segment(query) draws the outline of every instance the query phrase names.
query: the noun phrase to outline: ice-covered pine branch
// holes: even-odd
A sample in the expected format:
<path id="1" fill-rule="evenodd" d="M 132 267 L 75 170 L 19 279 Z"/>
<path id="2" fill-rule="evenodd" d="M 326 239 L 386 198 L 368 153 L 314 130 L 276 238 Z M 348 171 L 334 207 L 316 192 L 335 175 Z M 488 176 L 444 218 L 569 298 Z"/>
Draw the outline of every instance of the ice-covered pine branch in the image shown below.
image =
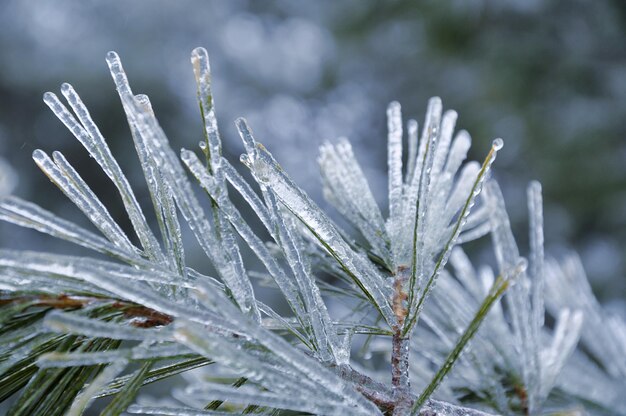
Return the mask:
<path id="1" fill-rule="evenodd" d="M 541 192 L 538 183 L 529 186 L 530 249 L 529 262 L 517 251 L 500 191 L 489 172 L 503 141 L 496 138 L 483 163 L 465 161 L 471 142 L 467 131 L 454 132 L 457 113 L 443 110 L 439 98 L 430 99 L 421 135 L 415 120 L 408 121 L 405 136 L 399 103 L 388 107 L 388 218 L 383 215 L 347 140 L 322 145 L 319 156 L 325 196 L 354 227 L 355 235 L 343 229 L 293 182 L 269 152 L 255 138 L 244 119 L 236 121 L 246 151 L 241 159 L 255 180 L 250 184 L 222 154 L 206 50 L 199 48 L 191 53 L 203 128 L 199 152 L 183 149 L 179 157 L 172 149 L 146 95 L 133 93 L 117 53 L 108 53 L 107 61 L 130 128 L 130 133 L 151 199 L 155 222 L 151 224 L 134 191 L 80 97 L 68 83 L 60 88 L 67 105 L 54 93 L 45 93 L 44 101 L 73 134 L 117 188 L 135 235 L 127 235 L 100 199 L 61 153 L 36 150 L 32 157 L 47 177 L 82 211 L 94 229 L 85 229 L 16 196 L 4 196 L 0 202 L 1 219 L 71 242 L 96 252 L 93 257 L 1 249 L 0 263 L 0 401 L 11 401 L 9 415 L 80 415 L 99 398 L 112 397 L 101 414 L 209 415 L 248 414 L 277 415 L 290 412 L 327 415 L 429 415 L 538 414 L 556 409 L 626 414 L 621 392 L 626 372 L 611 364 L 626 352 L 626 325 L 614 316 L 606 332 L 597 323 L 607 318 L 588 288 L 578 293 L 574 285 L 587 284 L 583 273 L 571 262 L 544 261 Z M 475 268 L 459 246 L 490 234 L 498 269 Z M 143 386 L 181 374 L 188 386 L 172 388 L 170 398 L 153 399 Z M 206 257 L 207 271 L 189 268 L 183 234 L 192 234 Z M 289 311 L 280 313 L 256 294 L 258 285 L 269 285 L 284 298 Z M 252 208 L 264 230 L 254 228 L 230 198 L 235 192 Z M 263 270 L 251 270 L 243 253 L 253 253 Z M 556 324 L 546 326 L 545 309 Z M 575 350 L 579 336 L 587 348 Z"/>

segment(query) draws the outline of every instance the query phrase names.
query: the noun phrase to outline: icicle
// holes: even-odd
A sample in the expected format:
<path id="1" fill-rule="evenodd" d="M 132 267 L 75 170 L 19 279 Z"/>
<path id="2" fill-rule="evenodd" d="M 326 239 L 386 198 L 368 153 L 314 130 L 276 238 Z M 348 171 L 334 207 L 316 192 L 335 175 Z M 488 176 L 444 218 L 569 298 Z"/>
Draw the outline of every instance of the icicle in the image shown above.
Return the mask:
<path id="1" fill-rule="evenodd" d="M 429 194 L 432 168 L 439 132 L 442 108 L 442 104 L 439 97 L 433 97 L 429 101 L 425 124 L 421 139 L 426 145 L 425 152 L 423 156 L 419 178 L 414 178 L 415 185 L 411 186 L 411 192 L 415 192 L 414 199 L 410 200 L 408 211 L 415 214 L 410 217 L 410 224 L 414 224 L 413 243 L 412 248 L 411 265 L 412 271 L 409 295 L 411 297 L 418 279 L 422 278 L 424 273 L 423 269 L 426 261 L 424 254 L 424 246 L 426 242 L 426 236 L 425 232 L 428 219 L 427 217 L 430 198 Z M 420 238 L 416 238 L 419 234 Z"/>
<path id="2" fill-rule="evenodd" d="M 157 219 L 168 255 L 166 259 L 185 279 L 186 275 L 185 266 L 185 255 L 182 240 L 182 235 L 177 213 L 172 194 L 164 182 L 155 159 L 150 156 L 149 145 L 138 131 L 135 125 L 129 120 L 133 140 L 148 187 Z M 154 114 L 148 95 L 139 94 L 134 97 L 139 107 L 149 114 Z"/>
<path id="3" fill-rule="evenodd" d="M 276 365 L 272 363 L 267 363 L 265 359 L 254 355 L 248 350 L 242 348 L 234 341 L 219 337 L 189 323 L 176 324 L 175 333 L 176 340 L 202 355 L 209 356 L 224 365 L 243 374 L 251 380 L 269 389 L 276 388 L 292 394 L 296 393 L 298 388 L 306 387 L 319 394 L 324 392 L 310 380 L 304 380 L 300 383 L 293 371 L 286 371 L 285 365 Z"/>
<path id="4" fill-rule="evenodd" d="M 224 179 L 224 174 L 221 168 L 221 145 L 211 90 L 211 78 L 208 54 L 204 48 L 197 48 L 193 50 L 191 59 L 197 84 L 197 92 L 200 105 L 201 113 L 205 128 L 209 166 L 209 172 L 215 177 L 215 185 L 212 195 L 219 206 L 225 206 L 229 204 L 228 193 Z M 232 265 L 230 271 L 236 275 L 242 276 L 246 274 L 245 270 L 233 231 L 224 214 L 214 207 L 216 217 L 217 239 L 222 240 L 227 256 L 226 262 Z M 254 310 L 257 320 L 261 320 L 258 312 Z M 244 292 L 244 288 L 234 288 Z M 236 279 L 230 279 L 235 283 Z"/>
<path id="5" fill-rule="evenodd" d="M 234 403 L 247 404 L 255 404 L 261 406 L 291 410 L 298 412 L 303 412 L 326 415 L 337 415 L 349 413 L 357 410 L 357 414 L 368 414 L 346 405 L 340 402 L 325 400 L 318 400 L 322 398 L 316 395 L 309 395 L 304 392 L 296 396 L 288 396 L 280 392 L 247 391 L 214 383 L 205 383 L 198 386 L 191 387 L 186 390 L 186 393 L 193 396 L 199 395 L 208 399 L 216 399 L 223 400 Z"/>
<path id="6" fill-rule="evenodd" d="M 226 159 L 222 159 L 222 167 L 226 178 L 229 182 L 241 195 L 251 207 L 262 222 L 268 231 L 272 229 L 270 215 L 266 207 L 258 196 L 251 187 L 236 170 Z"/>
<path id="7" fill-rule="evenodd" d="M 488 176 L 491 166 L 495 160 L 497 153 L 503 146 L 503 141 L 500 139 L 495 139 L 492 144 L 492 147 L 485 160 L 477 176 L 466 200 L 460 212 L 452 233 L 438 257 L 428 280 L 424 288 L 419 295 L 419 299 L 416 304 L 415 309 L 411 310 L 411 302 L 409 308 L 409 314 L 413 314 L 408 326 L 405 326 L 405 331 L 409 331 L 416 321 L 425 299 L 431 290 L 440 271 L 446 264 L 449 256 L 465 224 L 477 197 L 480 193 L 484 183 Z M 410 289 L 413 290 L 413 285 Z"/>
<path id="8" fill-rule="evenodd" d="M 127 262 L 132 263 L 140 258 L 133 252 L 130 253 L 122 250 L 103 238 L 92 233 L 68 221 L 64 220 L 34 204 L 20 199 L 14 196 L 10 196 L 0 200 L 0 219 L 24 227 L 31 228 L 58 238 L 66 240 L 82 246 L 120 259 Z"/>
<path id="9" fill-rule="evenodd" d="M 403 253 L 395 253 L 397 264 L 410 265 L 411 271 L 408 286 L 408 309 L 409 317 L 415 301 L 416 288 L 419 287 L 424 276 L 424 265 L 426 261 L 424 253 L 426 217 L 428 202 L 427 196 L 430 185 L 430 174 L 439 131 L 441 112 L 441 101 L 439 97 L 434 97 L 429 100 L 425 123 L 421 139 L 420 149 L 417 162 L 416 172 L 408 189 L 406 212 L 404 225 L 410 224 L 408 228 L 412 229 L 412 233 L 406 233 L 407 237 L 402 245 L 405 249 Z M 409 325 L 413 325 L 408 318 Z"/>
<path id="10" fill-rule="evenodd" d="M 435 181 L 442 171 L 450 150 L 450 145 L 454 131 L 455 124 L 458 116 L 455 110 L 449 110 L 444 113 L 441 123 L 441 129 L 439 138 L 435 152 L 433 161 L 432 172 L 435 176 Z"/>
<path id="11" fill-rule="evenodd" d="M 402 175 L 402 135 L 403 137 L 401 108 L 399 103 L 395 101 L 389 104 L 387 111 L 388 139 L 388 194 L 390 235 L 398 235 L 398 228 L 401 222 Z"/>
<path id="12" fill-rule="evenodd" d="M 485 294 L 480 281 L 472 264 L 469 258 L 461 247 L 457 246 L 451 251 L 450 262 L 454 269 L 455 275 L 463 285 L 464 287 L 477 301 L 483 298 Z"/>
<path id="13" fill-rule="evenodd" d="M 228 199 L 223 199 L 218 206 L 221 212 L 230 222 L 265 266 L 274 280 L 285 296 L 290 305 L 298 317 L 302 317 L 306 316 L 304 311 L 298 298 L 298 291 L 291 281 L 286 275 L 263 243 L 250 228 L 236 209 Z M 181 158 L 206 191 L 215 198 L 216 191 L 217 186 L 214 179 L 210 177 L 205 167 L 201 164 L 196 155 L 192 152 L 183 150 Z M 268 231 L 272 233 L 273 229 L 268 223 Z"/>
<path id="14" fill-rule="evenodd" d="M 529 300 L 531 308 L 530 317 L 530 331 L 532 339 L 530 345 L 532 349 L 530 353 L 535 357 L 532 361 L 535 367 L 531 373 L 537 378 L 529 381 L 529 388 L 532 392 L 529 396 L 529 411 L 533 413 L 539 411 L 541 404 L 553 386 L 557 375 L 561 368 L 547 368 L 541 354 L 541 330 L 544 324 L 544 283 L 545 279 L 543 267 L 544 260 L 543 243 L 543 220 L 541 186 L 538 182 L 532 182 L 528 187 L 527 192 L 528 202 L 530 239 L 530 273 L 532 277 L 531 291 Z M 574 348 L 578 339 L 578 333 L 572 345 L 567 347 Z"/>
<path id="15" fill-rule="evenodd" d="M 230 262 L 222 256 L 223 252 L 222 248 L 218 246 L 218 242 L 210 238 L 215 235 L 215 231 L 208 222 L 180 163 L 170 146 L 164 133 L 152 113 L 146 111 L 139 106 L 134 96 L 130 95 L 130 89 L 118 56 L 114 53 L 108 53 L 107 58 L 111 72 L 130 122 L 136 126 L 138 134 L 148 143 L 152 156 L 159 165 L 164 180 L 200 245 L 216 267 L 219 273 L 231 290 L 241 308 L 255 317 L 260 322 L 260 315 L 255 302 L 253 289 L 250 281 L 245 274 L 238 273 Z M 234 238 L 229 237 L 226 243 L 230 247 L 232 260 L 236 260 L 237 255 Z"/>
<path id="16" fill-rule="evenodd" d="M 308 312 L 315 336 L 314 339 L 318 346 L 318 352 L 322 361 L 331 361 L 336 363 L 341 349 L 337 335 L 326 306 L 314 281 L 307 259 L 303 257 L 293 227 L 289 227 L 289 223 L 281 216 L 277 202 L 272 194 L 266 193 L 266 202 L 273 217 L 273 221 L 277 229 L 280 245 L 295 277 Z"/>
<path id="17" fill-rule="evenodd" d="M 210 164 L 209 164 L 211 173 L 216 174 L 219 170 L 219 166 L 221 162 L 221 143 L 215 115 L 214 103 L 211 91 L 211 77 L 208 53 L 204 48 L 197 48 L 192 51 L 191 60 L 196 80 L 197 86 L 198 101 L 199 101 L 206 134 Z"/>
<path id="18" fill-rule="evenodd" d="M 558 376 L 567 360 L 574 350 L 578 342 L 583 324 L 583 315 L 581 311 L 571 311 L 567 309 L 562 310 L 557 319 L 553 337 L 551 344 L 541 357 L 542 365 L 539 399 L 544 400 L 552 389 Z"/>
<path id="19" fill-rule="evenodd" d="M 45 152 L 38 149 L 33 152 L 33 159 L 38 166 L 63 192 L 88 218 L 111 242 L 121 249 L 127 252 L 133 253 L 135 249 L 126 236 L 97 197 L 87 186 L 76 172 L 58 152 L 54 153 L 55 158 L 60 164 L 60 166 L 51 160 Z"/>
<path id="20" fill-rule="evenodd" d="M 479 175 L 480 167 L 479 163 L 473 161 L 464 165 L 451 191 L 442 214 L 441 215 L 443 227 L 447 227 L 463 207 L 467 199 L 468 194 L 470 194 L 475 182 L 477 176 Z"/>
<path id="21" fill-rule="evenodd" d="M 246 146 L 249 150 L 248 159 L 249 165 L 257 181 L 263 186 L 270 188 L 287 208 L 310 230 L 341 266 L 350 275 L 377 307 L 388 323 L 393 324 L 395 319 L 389 303 L 390 293 L 389 287 L 383 283 L 383 278 L 380 274 L 362 254 L 354 252 L 348 245 L 330 220 L 304 192 L 289 179 L 267 151 L 260 145 L 256 145 L 244 120 L 239 118 L 237 125 Z"/>
<path id="22" fill-rule="evenodd" d="M 393 261 L 390 249 L 391 244 L 382 215 L 377 205 L 368 183 L 353 153 L 349 142 L 341 138 L 336 146 L 327 143 L 321 146 L 318 161 L 321 169 L 322 177 L 327 198 L 341 213 L 357 227 L 377 254 L 381 256 L 389 268 L 393 269 Z"/>
<path id="23" fill-rule="evenodd" d="M 308 348 L 312 350 L 316 347 L 310 343 L 312 342 L 304 334 L 293 325 L 296 324 L 296 319 L 300 322 L 307 320 L 300 317 L 295 319 L 290 319 L 283 317 L 267 305 L 257 301 L 259 309 L 262 313 L 268 316 L 268 318 L 262 320 L 262 327 L 271 330 L 286 330 L 295 336 Z M 302 325 L 303 329 L 306 325 Z"/>
<path id="24" fill-rule="evenodd" d="M 126 210 L 137 234 L 144 248 L 150 256 L 161 261 L 163 257 L 157 242 L 148 225 L 129 183 L 112 154 L 104 138 L 93 121 L 88 111 L 70 84 L 64 83 L 61 89 L 63 94 L 85 128 L 80 126 L 74 118 L 53 94 L 47 92 L 43 99 L 50 107 L 61 121 L 68 127 L 96 160 L 118 189 Z"/>
<path id="25" fill-rule="evenodd" d="M 418 149 L 418 123 L 415 119 L 410 119 L 407 123 L 408 148 L 407 167 L 405 180 L 405 184 L 410 184 L 414 175 L 416 166 L 416 162 Z"/>
<path id="26" fill-rule="evenodd" d="M 145 281 L 167 285 L 173 285 L 183 287 L 193 287 L 192 283 L 180 280 L 179 276 L 157 267 L 147 267 L 143 264 L 139 264 L 141 268 L 125 266 L 114 262 L 71 256 L 52 254 L 40 252 L 18 251 L 0 249 L 0 268 L 5 270 L 10 269 L 49 276 L 52 280 L 56 275 L 60 277 L 67 277 L 80 280 L 108 280 L 112 279 L 131 282 Z"/>
<path id="27" fill-rule="evenodd" d="M 27 289 L 39 291 L 43 294 L 47 293 L 52 296 L 56 296 L 60 293 L 72 294 L 89 293 L 95 295 L 106 296 L 110 295 L 110 293 L 88 283 L 74 280 L 58 274 L 35 271 L 32 268 L 8 267 L 3 266 L 0 266 L 3 275 L 0 278 L 0 284 L 10 290 L 21 292 Z"/>
<path id="28" fill-rule="evenodd" d="M 38 368 L 53 368 L 64 367 L 85 366 L 105 364 L 127 359 L 134 360 L 143 360 L 156 358 L 161 359 L 168 357 L 173 357 L 194 354 L 186 347 L 176 344 L 151 345 L 148 349 L 142 346 L 134 348 L 122 348 L 114 350 L 91 352 L 73 352 L 63 353 L 53 352 L 44 354 L 39 357 L 37 361 Z"/>
<path id="29" fill-rule="evenodd" d="M 514 336 L 521 359 L 521 366 L 524 383 L 527 389 L 529 408 L 535 409 L 539 406 L 540 370 L 538 362 L 539 340 L 533 338 L 532 319 L 532 312 L 530 300 L 530 281 L 525 273 L 510 291 L 506 299 L 511 312 Z M 493 180 L 488 186 L 487 200 L 493 210 L 491 219 L 493 244 L 501 274 L 505 275 L 511 271 L 520 257 L 518 249 L 513 236 L 500 189 Z"/>
<path id="30" fill-rule="evenodd" d="M 530 260 L 531 274 L 533 277 L 532 295 L 533 317 L 533 325 L 537 328 L 543 327 L 545 311 L 544 308 L 544 288 L 545 284 L 544 265 L 544 252 L 543 213 L 541 189 L 540 183 L 532 181 L 527 190 L 528 200 L 528 207 L 530 222 L 529 226 L 530 230 L 530 247 L 531 251 Z"/>
<path id="31" fill-rule="evenodd" d="M 618 335 L 626 330 L 626 322 L 613 316 L 603 309 L 593 294 L 580 259 L 576 254 L 570 253 L 559 262 L 553 260 L 546 265 L 547 276 L 546 283 L 547 294 L 546 298 L 549 309 L 554 316 L 560 314 L 562 309 L 582 310 L 584 315 L 584 325 L 581 336 L 581 343 L 599 360 L 607 375 L 614 379 L 626 377 L 626 362 L 622 359 L 626 353 L 626 340 Z"/>
<path id="32" fill-rule="evenodd" d="M 491 226 L 488 222 L 486 222 L 476 227 L 463 232 L 462 232 L 457 240 L 457 245 L 461 245 L 468 242 L 476 240 L 488 234 L 492 231 Z"/>
<path id="33" fill-rule="evenodd" d="M 128 360 L 124 359 L 121 359 L 109 365 L 94 379 L 91 382 L 75 399 L 66 416 L 80 416 L 93 400 L 95 395 L 98 391 L 112 380 L 125 369 L 128 364 Z"/>
<path id="34" fill-rule="evenodd" d="M 508 286 L 509 281 L 500 277 L 494 283 L 487 296 L 480 306 L 474 317 L 456 343 L 454 347 L 447 356 L 446 360 L 429 384 L 416 401 L 411 411 L 411 415 L 416 415 L 420 408 L 435 390 L 449 371 L 460 355 L 464 347 L 475 334 L 491 307 L 502 295 Z"/>
<path id="35" fill-rule="evenodd" d="M 511 231 L 510 222 L 504 204 L 502 195 L 500 189 L 495 181 L 489 181 L 487 184 L 488 192 L 486 193 L 487 197 L 487 203 L 491 205 L 492 209 L 492 214 L 491 219 L 493 226 L 493 230 L 492 234 L 494 241 L 494 248 L 499 266 L 502 272 L 508 269 L 520 258 L 518 249 Z"/>
<path id="36" fill-rule="evenodd" d="M 131 405 L 126 411 L 131 414 L 142 414 L 164 416 L 232 416 L 233 412 L 228 412 L 204 410 L 199 410 L 191 408 L 176 407 L 150 406 Z"/>

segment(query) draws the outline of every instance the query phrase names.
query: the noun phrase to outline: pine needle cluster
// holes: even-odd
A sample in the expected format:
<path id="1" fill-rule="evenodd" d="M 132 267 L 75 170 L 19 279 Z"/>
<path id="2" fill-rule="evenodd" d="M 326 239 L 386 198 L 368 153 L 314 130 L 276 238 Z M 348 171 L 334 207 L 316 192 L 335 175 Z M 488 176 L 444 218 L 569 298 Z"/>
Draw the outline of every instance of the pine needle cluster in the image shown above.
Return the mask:
<path id="1" fill-rule="evenodd" d="M 11 194 L 0 199 L 0 219 L 94 250 L 94 257 L 0 249 L 0 401 L 12 400 L 8 415 L 80 415 L 99 404 L 102 415 L 139 414 L 163 415 L 298 414 L 343 415 L 448 415 L 584 413 L 626 415 L 626 323 L 604 311 L 594 297 L 575 254 L 560 260 L 544 259 L 541 185 L 532 182 L 528 188 L 530 247 L 528 258 L 522 257 L 512 233 L 500 189 L 489 173 L 503 142 L 497 138 L 482 163 L 465 161 L 472 140 L 466 131 L 454 132 L 457 113 L 443 110 L 440 98 L 431 98 L 420 135 L 415 119 L 404 125 L 398 102 L 388 106 L 388 216 L 383 215 L 347 139 L 321 146 L 319 159 L 325 196 L 352 226 L 344 230 L 294 183 L 269 152 L 255 137 L 244 119 L 235 121 L 246 151 L 240 159 L 253 175 L 250 182 L 222 155 L 207 52 L 200 47 L 191 53 L 204 135 L 198 151 L 174 151 L 156 118 L 147 95 L 133 93 L 117 53 L 108 53 L 107 61 L 126 116 L 157 222 L 150 225 L 133 189 L 74 87 L 64 83 L 60 89 L 67 104 L 51 92 L 43 100 L 95 160 L 117 189 L 135 235 L 128 235 L 61 152 L 34 151 L 35 163 L 96 227 L 91 231 Z M 474 266 L 461 247 L 469 241 L 491 237 L 497 267 Z M 188 266 L 183 234 L 193 234 L 206 259 L 208 274 Z M 153 398 L 143 386 L 180 375 L 186 384 L 172 388 L 169 397 Z M 288 306 L 281 310 L 258 298 L 259 286 L 272 287 Z M 251 208 L 264 230 L 255 229 L 230 197 L 235 194 Z M 251 253 L 263 268 L 253 271 L 242 253 Z"/>

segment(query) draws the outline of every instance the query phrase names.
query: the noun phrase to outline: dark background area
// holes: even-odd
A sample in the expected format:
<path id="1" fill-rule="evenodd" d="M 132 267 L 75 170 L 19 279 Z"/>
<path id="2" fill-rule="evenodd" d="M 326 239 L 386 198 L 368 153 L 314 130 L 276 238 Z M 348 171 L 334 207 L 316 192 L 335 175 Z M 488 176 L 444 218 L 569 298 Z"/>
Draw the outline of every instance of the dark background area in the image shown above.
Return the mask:
<path id="1" fill-rule="evenodd" d="M 348 136 L 382 204 L 386 204 L 386 104 L 393 99 L 402 102 L 405 119 L 415 117 L 422 123 L 428 97 L 438 95 L 459 114 L 458 128 L 468 129 L 473 138 L 472 158 L 482 160 L 493 138 L 502 137 L 506 144 L 495 165 L 522 252 L 527 252 L 525 186 L 532 178 L 543 182 L 546 207 L 546 238 L 551 254 L 570 246 L 580 252 L 595 290 L 606 303 L 626 298 L 626 2 L 620 0 L 578 1 L 561 0 L 447 1 L 223 1 L 127 1 L 5 0 L 0 2 L 0 154 L 18 173 L 17 195 L 36 202 L 62 216 L 84 224 L 80 215 L 38 170 L 30 158 L 33 149 L 61 150 L 105 201 L 114 191 L 83 149 L 42 102 L 41 95 L 68 80 L 79 92 L 137 190 L 142 189 L 142 180 L 120 104 L 103 57 L 109 49 L 120 53 L 135 91 L 150 95 L 158 116 L 174 147 L 194 148 L 202 134 L 189 55 L 194 46 L 206 46 L 212 59 L 215 98 L 226 152 L 236 159 L 243 150 L 232 122 L 239 115 L 247 118 L 256 134 L 294 178 L 318 201 L 322 201 L 316 161 L 317 148 L 323 141 Z M 2 224 L 0 228 L 1 247 L 58 251 L 70 248 L 52 239 Z M 121 206 L 113 195 L 109 206 L 118 218 L 123 218 Z"/>

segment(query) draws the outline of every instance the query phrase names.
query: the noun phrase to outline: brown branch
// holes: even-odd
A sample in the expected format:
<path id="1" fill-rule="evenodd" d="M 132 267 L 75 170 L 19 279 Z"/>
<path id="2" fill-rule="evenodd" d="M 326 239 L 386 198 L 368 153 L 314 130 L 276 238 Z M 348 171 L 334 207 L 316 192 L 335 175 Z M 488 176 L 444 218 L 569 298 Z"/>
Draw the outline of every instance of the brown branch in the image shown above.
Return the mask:
<path id="1" fill-rule="evenodd" d="M 526 390 L 524 386 L 517 383 L 515 383 L 514 387 L 513 385 L 513 390 L 515 394 L 519 397 L 521 409 L 524 415 L 529 415 L 528 399 L 528 395 Z"/>
<path id="2" fill-rule="evenodd" d="M 0 306 L 24 303 L 28 304 L 28 307 L 40 307 L 58 309 L 71 309 L 82 308 L 94 302 L 100 302 L 111 301 L 111 299 L 83 296 L 73 296 L 62 294 L 58 296 L 25 296 L 4 298 L 0 298 Z M 164 326 L 169 324 L 174 320 L 170 316 L 146 307 L 132 303 L 116 300 L 111 306 L 124 314 L 124 316 L 130 319 L 136 319 L 130 323 L 136 327 L 148 328 L 159 326 Z"/>
<path id="3" fill-rule="evenodd" d="M 338 366 L 332 365 L 330 367 L 335 369 L 340 377 L 345 380 L 350 382 L 354 387 L 358 391 L 385 413 L 392 412 L 395 406 L 395 401 L 392 390 L 387 386 L 370 378 L 370 377 L 355 370 L 349 364 L 342 364 Z"/>
<path id="4" fill-rule="evenodd" d="M 395 403 L 393 414 L 395 416 L 405 416 L 409 414 L 413 403 L 410 391 L 409 364 L 409 349 L 410 339 L 409 335 L 403 336 L 404 321 L 408 313 L 408 305 L 406 304 L 408 297 L 404 289 L 404 286 L 408 279 L 410 270 L 404 266 L 399 266 L 397 272 L 394 283 L 393 307 L 398 323 L 394 328 L 394 333 L 392 339 L 392 352 L 391 359 L 392 377 L 393 395 Z"/>
<path id="5" fill-rule="evenodd" d="M 418 414 L 421 416 L 495 416 L 492 414 L 484 412 L 479 410 L 463 407 L 440 401 L 431 399 L 428 399 Z"/>
<path id="6" fill-rule="evenodd" d="M 394 411 L 396 404 L 393 391 L 389 386 L 374 380 L 368 376 L 356 370 L 348 364 L 340 365 L 328 365 L 343 379 L 351 383 L 357 391 L 377 406 L 384 414 L 390 414 Z M 492 416 L 492 415 L 481 411 L 452 404 L 436 400 L 428 399 L 419 413 L 420 416 Z M 407 395 L 412 404 L 417 397 L 410 393 Z"/>

